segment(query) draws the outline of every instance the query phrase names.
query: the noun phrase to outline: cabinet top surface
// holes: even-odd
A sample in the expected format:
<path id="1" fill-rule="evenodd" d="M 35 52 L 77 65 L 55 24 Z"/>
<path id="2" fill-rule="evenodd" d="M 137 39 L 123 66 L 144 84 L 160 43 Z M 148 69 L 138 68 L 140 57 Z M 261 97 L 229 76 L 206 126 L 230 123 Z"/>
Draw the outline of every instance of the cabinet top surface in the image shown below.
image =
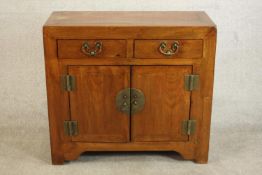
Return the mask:
<path id="1" fill-rule="evenodd" d="M 145 12 L 137 11 L 103 11 L 97 12 L 85 11 L 61 11 L 57 12 L 53 12 L 45 24 L 45 26 L 57 27 L 64 26 L 70 26 L 74 27 L 81 26 L 93 27 L 91 26 L 100 27 L 105 27 L 109 26 L 120 27 L 131 27 L 135 26 L 156 27 L 160 26 L 161 27 L 165 26 L 170 27 L 214 27 L 215 25 L 205 12 L 199 11 L 149 11 Z"/>

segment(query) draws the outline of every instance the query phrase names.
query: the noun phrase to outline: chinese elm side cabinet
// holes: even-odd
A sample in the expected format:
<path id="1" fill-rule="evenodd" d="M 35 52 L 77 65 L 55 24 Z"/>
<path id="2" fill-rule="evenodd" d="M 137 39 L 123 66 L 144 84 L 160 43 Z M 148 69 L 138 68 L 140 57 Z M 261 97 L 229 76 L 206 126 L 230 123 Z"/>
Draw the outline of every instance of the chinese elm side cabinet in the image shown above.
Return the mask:
<path id="1" fill-rule="evenodd" d="M 207 163 L 208 155 L 213 84 L 216 42 L 216 26 L 204 12 L 54 12 L 43 27 L 47 88 L 49 121 L 51 145 L 52 164 L 63 164 L 65 160 L 76 160 L 80 154 L 87 151 L 177 151 L 184 159 L 193 160 L 198 163 Z"/>

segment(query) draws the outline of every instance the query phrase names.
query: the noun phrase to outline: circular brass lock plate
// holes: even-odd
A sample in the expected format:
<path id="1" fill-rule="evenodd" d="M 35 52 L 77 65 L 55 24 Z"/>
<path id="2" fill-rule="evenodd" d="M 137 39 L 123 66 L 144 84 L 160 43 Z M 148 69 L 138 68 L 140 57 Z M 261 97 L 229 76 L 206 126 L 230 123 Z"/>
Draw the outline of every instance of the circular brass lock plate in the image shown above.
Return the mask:
<path id="1" fill-rule="evenodd" d="M 130 88 L 125 88 L 127 89 L 124 89 L 118 92 L 117 96 L 116 97 L 116 106 L 119 111 L 125 113 L 129 115 L 130 113 Z"/>
<path id="2" fill-rule="evenodd" d="M 127 88 L 122 90 L 117 94 L 116 99 L 116 106 L 119 111 L 125 113 L 129 115 L 132 114 L 132 115 L 140 111 L 144 108 L 145 101 L 145 97 L 143 92 L 141 90 L 134 88 Z"/>
<path id="3" fill-rule="evenodd" d="M 140 111 L 144 108 L 145 101 L 145 97 L 143 92 L 139 89 L 133 88 L 131 88 L 131 114 L 134 114 Z"/>

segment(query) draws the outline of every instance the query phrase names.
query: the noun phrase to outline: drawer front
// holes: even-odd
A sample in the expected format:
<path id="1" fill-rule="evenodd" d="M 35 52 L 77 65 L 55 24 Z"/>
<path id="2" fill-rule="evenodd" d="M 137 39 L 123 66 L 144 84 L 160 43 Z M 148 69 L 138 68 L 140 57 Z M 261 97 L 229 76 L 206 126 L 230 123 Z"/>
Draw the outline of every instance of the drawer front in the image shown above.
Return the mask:
<path id="1" fill-rule="evenodd" d="M 68 58 L 72 59 L 83 58 L 89 58 L 102 57 L 106 58 L 119 57 L 126 57 L 126 40 L 58 40 L 57 45 L 58 43 L 58 58 Z"/>
<path id="2" fill-rule="evenodd" d="M 203 54 L 203 41 L 201 40 L 136 40 L 135 43 L 135 58 L 201 58 Z"/>

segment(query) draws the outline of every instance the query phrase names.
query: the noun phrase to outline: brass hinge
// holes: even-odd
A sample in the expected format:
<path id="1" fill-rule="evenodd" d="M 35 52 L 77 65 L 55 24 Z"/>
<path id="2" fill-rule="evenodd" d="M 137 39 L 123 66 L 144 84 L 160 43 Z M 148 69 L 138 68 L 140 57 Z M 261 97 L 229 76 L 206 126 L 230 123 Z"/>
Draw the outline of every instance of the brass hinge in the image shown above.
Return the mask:
<path id="1" fill-rule="evenodd" d="M 196 120 L 186 120 L 188 121 L 183 121 L 182 125 L 183 133 L 187 135 L 191 135 L 195 133 L 196 127 Z"/>
<path id="2" fill-rule="evenodd" d="M 66 91 L 71 91 L 75 89 L 75 84 L 76 80 L 75 76 L 69 75 L 64 75 L 61 77 L 62 89 Z"/>
<path id="3" fill-rule="evenodd" d="M 188 91 L 190 91 L 198 89 L 199 85 L 199 75 L 185 75 L 185 89 Z"/>
<path id="4" fill-rule="evenodd" d="M 64 121 L 64 131 L 65 135 L 70 136 L 74 136 L 78 135 L 78 125 L 77 121 Z"/>

